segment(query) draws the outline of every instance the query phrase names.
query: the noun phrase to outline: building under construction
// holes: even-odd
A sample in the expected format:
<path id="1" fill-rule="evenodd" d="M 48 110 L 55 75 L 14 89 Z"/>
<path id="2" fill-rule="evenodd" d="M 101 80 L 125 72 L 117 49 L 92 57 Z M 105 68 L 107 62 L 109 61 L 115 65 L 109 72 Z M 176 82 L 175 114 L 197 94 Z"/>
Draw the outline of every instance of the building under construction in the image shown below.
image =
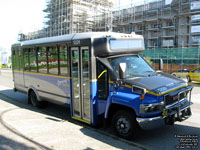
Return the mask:
<path id="1" fill-rule="evenodd" d="M 200 45 L 200 1 L 194 0 L 147 0 L 143 2 L 138 4 L 133 3 L 127 6 L 120 6 L 119 8 L 115 8 L 112 13 L 112 27 L 113 31 L 118 32 L 128 33 L 135 32 L 144 36 L 145 40 L 145 44 L 146 48 L 162 48 L 185 47 L 196 47 Z M 104 19 L 102 15 L 102 22 L 96 22 L 94 31 L 103 31 L 102 24 L 104 27 L 104 20 L 106 20 L 106 15 Z"/>
<path id="2" fill-rule="evenodd" d="M 91 32 L 93 28 L 96 17 L 94 17 L 100 15 L 110 14 L 112 13 L 113 3 L 111 0 L 48 0 L 47 3 L 47 8 L 43 11 L 47 13 L 46 18 L 47 18 L 45 32 L 46 30 L 46 37 L 55 36 L 74 33 L 87 32 Z"/>
<path id="3" fill-rule="evenodd" d="M 46 12 L 46 22 L 45 20 L 46 27 L 40 31 L 36 34 L 29 34 L 27 39 L 31 39 L 35 38 L 55 36 L 67 34 L 80 32 L 101 31 L 109 31 L 128 33 L 135 32 L 135 33 L 143 35 L 145 39 L 145 44 L 146 48 L 151 49 L 161 48 L 192 47 L 200 47 L 200 0 L 146 0 L 138 4 L 133 2 L 127 6 L 123 6 L 119 5 L 119 7 L 113 9 L 113 4 L 112 0 L 47 0 L 47 6 L 44 12 Z M 124 0 L 121 0 L 122 5 Z"/>

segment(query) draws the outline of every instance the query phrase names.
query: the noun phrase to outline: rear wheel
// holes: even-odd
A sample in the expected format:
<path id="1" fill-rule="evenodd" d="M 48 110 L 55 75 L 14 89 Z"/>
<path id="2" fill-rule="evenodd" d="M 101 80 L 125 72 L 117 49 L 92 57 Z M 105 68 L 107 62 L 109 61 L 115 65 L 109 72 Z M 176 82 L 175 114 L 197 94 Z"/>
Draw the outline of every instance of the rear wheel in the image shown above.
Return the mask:
<path id="1" fill-rule="evenodd" d="M 45 107 L 45 102 L 43 101 L 38 101 L 38 99 L 34 91 L 31 91 L 30 94 L 30 102 L 34 107 L 43 108 Z"/>
<path id="2" fill-rule="evenodd" d="M 116 112 L 114 116 L 113 117 L 112 123 L 112 127 L 115 133 L 119 136 L 126 139 L 131 139 L 132 137 L 136 135 L 137 128 L 136 119 L 134 113 L 129 112 L 124 110 L 119 110 L 121 111 Z"/>

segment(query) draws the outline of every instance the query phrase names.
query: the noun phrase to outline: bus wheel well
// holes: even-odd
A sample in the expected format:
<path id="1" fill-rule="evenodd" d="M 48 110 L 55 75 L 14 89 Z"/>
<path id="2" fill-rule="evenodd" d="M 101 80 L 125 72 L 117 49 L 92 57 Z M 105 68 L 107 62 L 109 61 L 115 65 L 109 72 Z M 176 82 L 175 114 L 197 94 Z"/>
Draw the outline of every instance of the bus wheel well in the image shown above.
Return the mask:
<path id="1" fill-rule="evenodd" d="M 35 91 L 33 89 L 29 89 L 28 92 L 28 104 L 32 104 L 34 107 L 41 108 L 45 108 L 47 105 L 47 101 L 41 100 L 43 101 L 39 101 L 38 98 L 38 96 L 37 96 Z"/>
<path id="2" fill-rule="evenodd" d="M 117 111 L 124 110 L 134 114 L 136 114 L 134 110 L 132 108 L 125 106 L 117 104 L 111 104 L 111 106 L 110 106 L 107 118 L 107 122 L 108 120 L 110 125 L 112 123 L 110 122 L 112 119 L 114 115 Z"/>

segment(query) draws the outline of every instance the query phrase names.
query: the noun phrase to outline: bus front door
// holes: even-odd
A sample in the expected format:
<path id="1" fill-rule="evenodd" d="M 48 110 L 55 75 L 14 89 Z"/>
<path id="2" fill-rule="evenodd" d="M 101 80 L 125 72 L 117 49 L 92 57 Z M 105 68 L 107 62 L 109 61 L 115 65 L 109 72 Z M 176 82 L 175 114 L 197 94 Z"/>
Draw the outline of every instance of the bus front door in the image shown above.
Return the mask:
<path id="1" fill-rule="evenodd" d="M 90 123 L 90 90 L 89 71 L 89 47 L 72 47 L 71 50 L 71 67 L 72 87 L 72 104 L 73 114 L 73 118 L 89 123 Z"/>

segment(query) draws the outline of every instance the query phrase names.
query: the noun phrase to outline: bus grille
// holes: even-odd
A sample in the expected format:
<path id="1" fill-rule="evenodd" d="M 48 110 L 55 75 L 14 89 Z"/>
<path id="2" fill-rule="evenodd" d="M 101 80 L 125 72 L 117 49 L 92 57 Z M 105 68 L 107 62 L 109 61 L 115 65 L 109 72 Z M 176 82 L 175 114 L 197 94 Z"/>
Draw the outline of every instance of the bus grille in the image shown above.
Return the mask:
<path id="1" fill-rule="evenodd" d="M 174 103 L 178 101 L 178 99 L 180 100 L 186 97 L 188 93 L 188 91 L 181 93 L 179 97 L 178 97 L 178 93 L 171 95 L 172 94 L 165 95 L 165 105 L 169 105 Z"/>

